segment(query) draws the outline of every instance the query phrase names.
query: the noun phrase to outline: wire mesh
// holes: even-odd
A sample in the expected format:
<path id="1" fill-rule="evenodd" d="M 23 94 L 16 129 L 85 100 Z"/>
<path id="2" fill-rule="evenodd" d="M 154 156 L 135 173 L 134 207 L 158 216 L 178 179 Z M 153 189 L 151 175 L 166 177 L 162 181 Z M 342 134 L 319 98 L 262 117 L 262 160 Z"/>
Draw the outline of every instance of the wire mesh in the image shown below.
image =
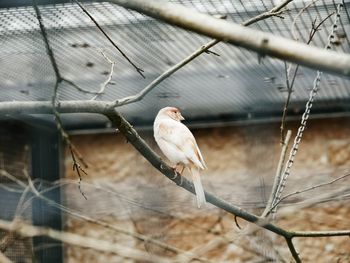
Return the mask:
<path id="1" fill-rule="evenodd" d="M 96 92 L 108 76 L 109 65 L 97 49 L 103 48 L 108 56 L 116 62 L 113 80 L 99 100 L 111 100 L 134 94 L 139 91 L 166 69 L 178 62 L 210 39 L 163 23 L 107 2 L 86 2 L 85 7 L 111 37 L 139 67 L 145 70 L 146 79 L 142 79 L 137 73 L 107 41 L 90 20 L 77 5 L 70 3 L 40 6 L 45 27 L 62 75 L 84 88 Z M 170 104 L 178 106 L 189 111 L 188 119 L 213 118 L 237 114 L 243 115 L 279 112 L 286 97 L 283 62 L 270 58 L 264 58 L 260 64 L 256 54 L 223 42 L 211 49 L 221 57 L 204 54 L 162 83 L 139 103 L 123 107 L 119 109 L 130 118 L 142 122 L 150 122 L 159 108 Z M 50 100 L 53 90 L 54 74 L 46 54 L 33 8 L 28 6 L 14 8 L 0 9 L 0 101 L 11 101 Z M 172 1 L 209 14 L 228 14 L 228 19 L 238 23 L 273 7 L 276 1 L 189 1 Z M 330 106 L 345 105 L 349 97 L 349 79 L 326 74 L 327 81 L 321 84 L 319 104 L 315 104 L 315 109 L 324 109 L 324 104 Z M 308 1 L 292 1 L 282 18 L 274 17 L 255 23 L 252 27 L 286 37 L 291 38 L 291 24 L 298 11 L 305 6 Z M 301 41 L 305 41 L 314 19 L 320 20 L 336 10 L 333 1 L 322 0 L 309 7 L 296 21 L 296 33 Z M 300 71 L 292 98 L 292 105 L 296 110 L 307 98 L 309 90 L 312 86 L 313 71 L 305 68 Z M 349 52 L 349 2 L 345 0 L 345 10 L 341 16 L 339 32 L 332 47 L 339 52 Z M 59 99 L 64 100 L 90 99 L 91 95 L 84 94 L 67 85 L 62 85 L 59 92 Z M 324 46 L 332 18 L 321 27 L 312 44 L 320 47 Z M 140 112 L 149 112 L 145 117 Z M 211 113 L 204 116 L 202 112 Z"/>

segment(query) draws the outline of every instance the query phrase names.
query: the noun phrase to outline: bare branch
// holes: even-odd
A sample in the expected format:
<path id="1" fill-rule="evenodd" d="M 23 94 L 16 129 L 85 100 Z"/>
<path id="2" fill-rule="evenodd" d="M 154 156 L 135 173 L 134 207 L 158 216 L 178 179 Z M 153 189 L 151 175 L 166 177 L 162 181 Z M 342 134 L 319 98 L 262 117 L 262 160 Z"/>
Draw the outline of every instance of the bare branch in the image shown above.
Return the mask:
<path id="1" fill-rule="evenodd" d="M 285 187 L 287 179 L 290 175 L 291 169 L 294 163 L 295 157 L 297 153 L 308 121 L 313 103 L 318 91 L 321 79 L 323 73 L 319 69 L 313 83 L 313 87 L 309 94 L 308 100 L 306 104 L 304 112 L 302 116 L 301 122 L 296 135 L 294 139 L 293 145 L 289 155 L 288 160 L 283 173 L 282 179 L 279 185 L 273 204 L 276 204 L 279 200 Z M 336 15 L 333 23 L 331 31 L 328 37 L 327 43 L 324 49 L 330 49 L 331 41 L 334 36 L 334 32 L 336 31 L 338 22 L 340 18 L 340 13 L 344 4 L 340 3 L 337 7 Z M 323 23 L 329 17 L 327 17 L 320 23 Z M 313 24 L 313 30 L 314 28 L 314 22 Z M 312 33 L 309 35 L 312 36 Z M 277 209 L 277 206 L 274 208 Z"/>
<path id="2" fill-rule="evenodd" d="M 136 70 L 144 79 L 145 77 L 143 74 L 144 70 L 135 65 L 130 59 L 116 44 L 102 28 L 94 18 L 87 10 L 78 0 L 73 0 L 93 22 L 96 26 L 101 32 L 109 41 L 120 53 Z"/>
<path id="3" fill-rule="evenodd" d="M 81 88 L 77 85 L 71 81 L 61 76 L 58 66 L 51 47 L 49 43 L 49 40 L 43 23 L 41 13 L 37 5 L 37 0 L 33 0 L 33 4 L 35 11 L 39 24 L 40 30 L 43 37 L 44 42 L 47 53 L 54 71 L 55 76 L 56 78 L 56 82 L 60 83 L 63 81 L 67 82 L 69 84 L 78 90 L 85 93 L 96 94 L 96 92 L 91 91 Z"/>
<path id="4" fill-rule="evenodd" d="M 284 141 L 282 145 L 281 152 L 277 168 L 273 185 L 268 202 L 262 214 L 262 217 L 267 217 L 269 212 L 270 212 L 273 205 L 273 203 L 275 196 L 276 196 L 278 187 L 281 181 L 282 171 L 284 166 L 286 154 L 288 147 L 289 141 L 291 137 L 292 133 L 291 130 L 288 130 Z"/>
<path id="5" fill-rule="evenodd" d="M 67 144 L 69 146 L 73 161 L 73 168 L 77 173 L 79 178 L 79 182 L 81 182 L 81 176 L 80 171 L 86 173 L 80 166 L 77 162 L 75 158 L 75 154 L 74 149 L 68 135 L 64 129 L 63 126 L 60 115 L 56 107 L 59 84 L 63 81 L 65 81 L 71 85 L 78 87 L 72 82 L 68 80 L 61 77 L 54 55 L 49 42 L 45 28 L 43 24 L 41 14 L 37 4 L 36 0 L 33 0 L 33 3 L 37 19 L 38 20 L 42 36 L 45 44 L 46 50 L 51 62 L 51 64 L 54 70 L 56 79 L 54 87 L 54 90 L 51 103 L 53 114 L 54 114 L 57 128 L 60 132 L 63 139 Z M 83 193 L 79 183 L 79 190 L 86 200 L 86 195 Z"/>
<path id="6" fill-rule="evenodd" d="M 299 17 L 312 5 L 316 3 L 319 0 L 312 0 L 312 1 L 302 8 L 297 14 L 294 18 L 291 26 L 291 33 L 293 37 L 294 40 L 298 41 L 299 39 L 299 38 L 296 33 L 295 28 L 296 22 Z"/>
<path id="7" fill-rule="evenodd" d="M 88 94 L 99 94 L 99 92 L 97 91 L 91 91 L 83 88 L 77 85 L 77 84 L 70 80 L 63 77 L 61 78 L 61 82 L 65 82 L 77 90 L 83 93 Z"/>
<path id="8" fill-rule="evenodd" d="M 197 50 L 189 56 L 166 71 L 154 80 L 137 94 L 117 100 L 114 102 L 114 106 L 116 107 L 128 104 L 139 101 L 160 83 L 188 63 L 213 46 L 220 42 L 221 41 L 215 40 L 213 40 L 208 43 Z"/>
<path id="9" fill-rule="evenodd" d="M 190 55 L 166 71 L 154 80 L 148 85 L 138 93 L 132 96 L 117 100 L 113 102 L 115 107 L 124 105 L 139 101 L 146 95 L 155 87 L 160 83 L 178 70 L 203 53 L 208 51 L 212 47 L 220 42 L 220 40 L 212 40 L 206 44 L 202 46 Z M 267 18 L 273 16 L 277 12 L 278 12 L 289 3 L 294 0 L 288 0 L 281 3 L 281 4 L 262 14 L 252 18 L 242 23 L 243 26 L 247 26 L 259 21 Z M 78 90 L 87 93 L 93 94 L 97 94 L 100 92 L 96 92 L 85 90 L 78 86 L 73 82 L 64 78 L 62 80 L 66 82 L 74 87 Z M 224 16 L 219 18 L 225 18 Z M 94 112 L 93 110 L 88 112 Z M 1 111 L 1 105 L 0 108 Z"/>
<path id="10" fill-rule="evenodd" d="M 10 102 L 0 102 L 0 113 L 3 114 L 53 114 L 52 102 L 48 101 L 30 101 L 16 102 L 12 101 Z M 113 106 L 113 104 L 109 102 L 99 101 L 90 101 L 77 100 L 73 101 L 60 101 L 56 108 L 59 113 L 97 113 L 104 114 L 102 113 Z"/>
<path id="11" fill-rule="evenodd" d="M 309 67 L 339 74 L 346 76 L 350 76 L 350 55 L 327 50 L 324 50 L 281 37 L 255 30 L 243 27 L 234 23 L 213 18 L 210 15 L 202 14 L 185 7 L 167 2 L 152 0 L 146 2 L 142 0 L 112 0 L 112 2 L 148 15 L 189 30 L 217 39 L 224 40 L 230 43 L 256 52 L 262 55 L 267 55 L 289 61 Z"/>
<path id="12" fill-rule="evenodd" d="M 270 10 L 259 15 L 248 20 L 244 23 L 241 25 L 247 26 L 264 19 L 268 18 L 272 16 L 277 16 L 282 14 L 285 10 L 281 10 L 285 7 L 291 2 L 294 0 L 286 0 L 273 8 Z"/>
<path id="13" fill-rule="evenodd" d="M 85 194 L 82 190 L 81 185 L 82 179 L 81 172 L 83 172 L 86 176 L 87 174 L 86 172 L 76 160 L 75 154 L 73 148 L 72 149 L 71 144 L 68 144 L 71 155 L 71 156 L 73 160 L 72 170 L 76 172 L 78 176 L 79 179 L 78 184 L 78 188 L 83 197 L 87 200 L 87 198 Z"/>
<path id="14" fill-rule="evenodd" d="M 299 256 L 299 255 L 296 250 L 292 241 L 292 237 L 285 237 L 285 239 L 289 248 L 290 252 L 291 250 L 292 255 L 295 260 L 296 263 L 300 263 L 302 262 Z"/>
<path id="15" fill-rule="evenodd" d="M 312 186 L 310 187 L 287 194 L 279 199 L 279 201 L 271 207 L 269 212 L 270 212 L 278 205 L 284 200 L 292 196 L 310 191 L 311 191 L 318 188 L 333 184 L 334 183 L 347 177 L 350 176 L 350 173 L 349 173 L 342 176 L 336 178 L 330 181 Z"/>
<path id="16" fill-rule="evenodd" d="M 13 232 L 21 236 L 26 237 L 46 236 L 70 245 L 91 249 L 103 252 L 113 253 L 125 258 L 129 258 L 146 262 L 161 262 L 168 263 L 172 262 L 172 260 L 162 257 L 148 254 L 140 250 L 134 249 L 129 247 L 99 239 L 96 239 L 67 232 L 63 231 L 59 231 L 49 228 L 39 227 L 30 225 L 22 221 L 11 222 L 4 220 L 0 219 L 0 229 Z"/>
<path id="17" fill-rule="evenodd" d="M 219 55 L 209 50 L 212 47 L 221 42 L 221 40 L 214 39 L 202 46 L 184 59 L 173 66 L 164 72 L 138 93 L 134 95 L 119 99 L 114 102 L 115 107 L 124 105 L 139 101 L 145 96 L 153 89 L 164 80 L 166 79 L 200 55 L 204 53 L 212 53 L 215 55 Z M 281 9 L 294 0 L 288 0 L 284 2 L 268 11 L 254 17 L 242 23 L 243 26 L 247 26 L 275 15 L 275 14 L 283 12 Z M 219 16 L 221 17 L 216 17 L 216 19 L 220 18 L 221 19 L 226 19 L 226 16 Z"/>
<path id="18" fill-rule="evenodd" d="M 282 118 L 280 128 L 280 143 L 283 144 L 284 142 L 284 134 L 285 120 L 287 115 L 287 111 L 289 106 L 291 96 L 293 89 L 291 85 L 290 84 L 288 70 L 287 64 L 284 60 L 286 85 L 288 94 L 283 108 Z M 297 71 L 298 67 L 295 72 L 294 77 L 295 78 Z"/>
<path id="19" fill-rule="evenodd" d="M 102 49 L 100 51 L 103 56 L 107 62 L 111 65 L 110 72 L 108 75 L 107 79 L 101 84 L 100 89 L 97 94 L 93 97 L 92 96 L 91 100 L 95 100 L 99 95 L 103 94 L 108 84 L 111 82 L 114 71 L 114 68 L 116 63 L 109 58 L 108 57 L 104 52 Z"/>
<path id="20" fill-rule="evenodd" d="M 286 85 L 288 94 L 284 105 L 281 122 L 280 131 L 281 139 L 281 143 L 283 143 L 284 139 L 284 131 L 286 118 L 287 116 L 287 112 L 289 105 L 297 73 L 300 65 L 298 64 L 296 67 L 294 71 L 293 77 L 291 82 L 290 83 L 289 76 L 289 72 L 290 74 L 292 64 L 290 64 L 288 68 L 287 65 L 286 61 L 284 61 L 285 69 L 285 73 Z M 313 39 L 313 38 L 318 31 L 322 24 L 334 14 L 334 11 L 327 16 L 317 25 L 316 24 L 316 18 L 312 24 L 312 27 L 309 34 L 309 38 L 307 42 L 307 45 L 309 45 Z M 310 4 L 303 8 L 304 12 L 311 4 L 319 0 L 317 0 L 310 3 Z M 299 15 L 303 12 L 299 12 L 298 15 Z M 297 19 L 295 18 L 293 22 Z"/>
<path id="21" fill-rule="evenodd" d="M 212 262 L 210 261 L 196 256 L 187 251 L 182 250 L 178 248 L 144 235 L 135 233 L 126 229 L 115 226 L 103 221 L 94 219 L 94 218 L 84 215 L 52 200 L 43 195 L 45 193 L 51 191 L 56 188 L 62 185 L 62 183 L 56 184 L 54 186 L 50 187 L 44 189 L 39 192 L 34 185 L 33 182 L 27 173 L 24 173 L 28 181 L 28 187 L 21 181 L 15 180 L 17 179 L 5 170 L 0 170 L 0 174 L 5 176 L 12 181 L 16 183 L 24 189 L 24 191 L 30 190 L 35 196 L 29 198 L 24 204 L 22 201 L 19 202 L 18 207 L 22 207 L 23 210 L 27 209 L 31 203 L 33 198 L 35 197 L 39 198 L 44 201 L 49 205 L 58 209 L 72 216 L 94 224 L 99 225 L 106 228 L 122 234 L 130 236 L 139 240 L 146 243 L 150 243 L 172 252 L 175 253 L 179 253 L 190 256 L 194 259 L 198 260 L 202 262 Z M 12 234 L 0 241 L 0 251 L 6 247 L 7 248 L 10 241 L 15 239 L 14 233 L 10 233 Z M 75 184 L 77 182 L 71 181 Z M 23 193 L 23 189 L 21 192 Z"/>
<path id="22" fill-rule="evenodd" d="M 46 50 L 48 55 L 55 74 L 58 83 L 59 82 L 61 81 L 61 77 L 54 55 L 50 46 L 49 43 L 48 37 L 45 29 L 43 23 L 40 11 L 37 5 L 37 0 L 32 0 L 36 15 L 37 19 L 39 23 L 40 30 L 43 37 L 44 42 Z"/>
<path id="23" fill-rule="evenodd" d="M 350 237 L 350 230 L 336 230 L 334 231 L 291 231 L 290 234 L 293 237 L 311 237 L 315 238 L 316 237 L 323 237 L 348 236 Z"/>

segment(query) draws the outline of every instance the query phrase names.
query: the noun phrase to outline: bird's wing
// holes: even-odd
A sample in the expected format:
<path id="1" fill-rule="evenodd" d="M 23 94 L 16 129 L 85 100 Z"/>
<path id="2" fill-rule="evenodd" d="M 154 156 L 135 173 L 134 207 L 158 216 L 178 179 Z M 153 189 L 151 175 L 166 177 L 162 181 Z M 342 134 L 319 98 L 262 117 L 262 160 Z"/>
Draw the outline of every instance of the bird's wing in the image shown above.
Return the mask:
<path id="1" fill-rule="evenodd" d="M 179 122 L 171 120 L 163 120 L 159 125 L 159 131 L 158 136 L 165 141 L 174 145 L 185 154 L 186 157 L 200 168 L 203 169 L 206 167 L 205 163 L 198 147 L 195 139 L 193 135 L 189 129 L 183 124 Z"/>

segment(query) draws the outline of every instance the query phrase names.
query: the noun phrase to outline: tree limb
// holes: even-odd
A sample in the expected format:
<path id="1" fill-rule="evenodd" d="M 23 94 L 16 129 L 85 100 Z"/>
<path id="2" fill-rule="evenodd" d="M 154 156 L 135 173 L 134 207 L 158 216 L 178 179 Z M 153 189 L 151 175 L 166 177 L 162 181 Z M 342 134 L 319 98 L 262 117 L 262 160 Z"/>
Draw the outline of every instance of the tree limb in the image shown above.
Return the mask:
<path id="1" fill-rule="evenodd" d="M 58 231 L 50 228 L 34 226 L 21 221 L 12 222 L 0 219 L 0 229 L 8 231 L 13 232 L 24 237 L 28 237 L 45 236 L 62 242 L 71 245 L 85 248 L 89 248 L 94 250 L 116 254 L 120 256 L 125 258 L 129 258 L 142 261 L 143 262 L 161 262 L 168 263 L 173 262 L 172 260 L 162 257 L 154 255 L 150 255 L 147 253 L 140 250 L 114 243 L 99 239 L 92 238 L 71 233 L 63 231 Z"/>
<path id="2" fill-rule="evenodd" d="M 346 76 L 350 76 L 350 55 L 322 49 L 304 44 L 295 41 L 256 30 L 247 28 L 234 23 L 214 18 L 206 14 L 199 13 L 183 6 L 161 1 L 151 0 L 147 1 L 139 0 L 110 0 L 114 3 L 132 9 L 174 25 L 217 39 L 229 42 L 230 43 L 256 52 L 262 55 L 267 55 L 299 64 L 312 68 L 339 74 Z"/>

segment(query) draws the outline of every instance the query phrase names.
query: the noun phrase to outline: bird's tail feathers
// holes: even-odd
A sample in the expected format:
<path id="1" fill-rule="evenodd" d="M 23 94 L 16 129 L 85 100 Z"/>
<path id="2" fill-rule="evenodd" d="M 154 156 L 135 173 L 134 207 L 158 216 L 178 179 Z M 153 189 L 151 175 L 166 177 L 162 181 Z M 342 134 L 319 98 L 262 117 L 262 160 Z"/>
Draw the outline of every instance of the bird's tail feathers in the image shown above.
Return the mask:
<path id="1" fill-rule="evenodd" d="M 206 200 L 203 187 L 201 181 L 199 170 L 199 168 L 195 167 L 191 167 L 190 172 L 191 170 L 192 177 L 196 195 L 198 208 L 199 208 L 206 203 Z"/>

